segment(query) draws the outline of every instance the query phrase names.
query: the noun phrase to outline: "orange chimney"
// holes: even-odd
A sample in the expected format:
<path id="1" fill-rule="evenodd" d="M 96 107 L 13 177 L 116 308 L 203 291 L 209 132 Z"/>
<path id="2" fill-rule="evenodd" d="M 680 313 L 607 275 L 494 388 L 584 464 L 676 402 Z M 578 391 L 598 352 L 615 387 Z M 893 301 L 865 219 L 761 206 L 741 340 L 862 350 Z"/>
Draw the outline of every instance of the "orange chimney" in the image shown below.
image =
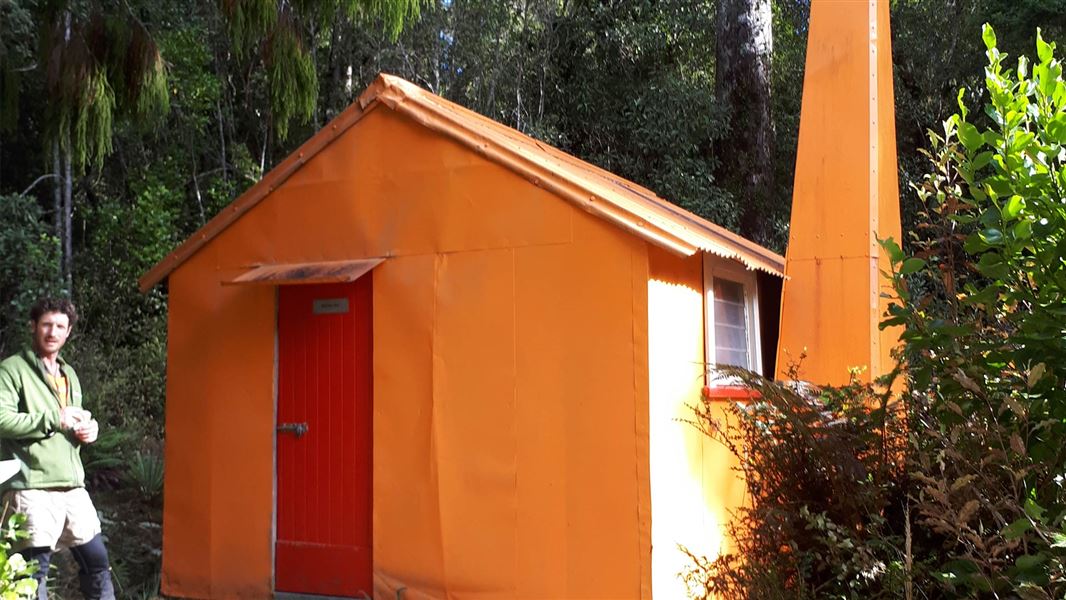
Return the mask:
<path id="1" fill-rule="evenodd" d="M 901 240 L 895 135 L 889 0 L 812 0 L 789 243 L 786 255 L 786 280 L 783 287 L 781 324 L 777 362 L 777 377 L 782 380 L 804 351 L 807 355 L 800 365 L 799 378 L 821 384 L 847 383 L 849 367 L 867 367 L 863 379 L 876 377 L 892 369 L 891 349 L 898 343 L 898 330 L 879 331 L 878 324 L 888 302 L 879 295 L 888 288 L 879 271 L 888 269 L 888 260 L 876 238 Z"/>

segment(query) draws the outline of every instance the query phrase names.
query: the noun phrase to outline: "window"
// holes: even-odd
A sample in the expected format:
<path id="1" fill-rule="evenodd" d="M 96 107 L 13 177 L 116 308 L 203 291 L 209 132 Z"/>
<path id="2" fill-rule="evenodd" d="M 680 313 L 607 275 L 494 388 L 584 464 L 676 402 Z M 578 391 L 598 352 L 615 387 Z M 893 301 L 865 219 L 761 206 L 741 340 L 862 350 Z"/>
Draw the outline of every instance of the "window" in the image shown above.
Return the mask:
<path id="1" fill-rule="evenodd" d="M 709 368 L 713 370 L 715 366 L 736 366 L 761 373 L 761 354 L 757 300 L 757 288 L 755 274 L 741 265 L 728 260 L 704 254 L 704 280 L 706 321 L 706 355 Z"/>

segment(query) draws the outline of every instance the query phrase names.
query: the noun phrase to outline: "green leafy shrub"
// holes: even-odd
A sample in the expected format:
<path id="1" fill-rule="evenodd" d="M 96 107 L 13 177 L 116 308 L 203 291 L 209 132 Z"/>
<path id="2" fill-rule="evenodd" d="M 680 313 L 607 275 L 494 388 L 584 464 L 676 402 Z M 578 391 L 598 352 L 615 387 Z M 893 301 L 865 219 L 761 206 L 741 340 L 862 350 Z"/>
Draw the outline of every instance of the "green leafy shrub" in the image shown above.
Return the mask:
<path id="1" fill-rule="evenodd" d="M 164 338 L 146 338 L 137 346 L 112 346 L 91 333 L 83 332 L 64 349 L 64 355 L 77 371 L 82 384 L 85 406 L 101 424 L 101 434 L 117 428 L 128 431 L 131 435 L 144 436 L 154 440 L 162 439 L 164 414 L 166 342 Z"/>
<path id="2" fill-rule="evenodd" d="M 0 599 L 7 600 L 34 600 L 37 595 L 37 581 L 31 577 L 36 572 L 38 564 L 34 561 L 27 562 L 21 555 L 11 553 L 12 546 L 17 542 L 29 536 L 25 531 L 25 515 L 18 512 L 7 517 L 3 525 L 0 529 Z"/>
<path id="3" fill-rule="evenodd" d="M 911 469 L 919 488 L 912 501 L 928 537 L 926 553 L 939 564 L 937 573 L 945 591 L 966 596 L 1015 594 L 1023 598 L 1062 598 L 1066 593 L 1066 481 L 1066 334 L 1066 144 L 1066 86 L 1053 46 L 1037 35 L 1037 61 L 1020 57 L 1014 70 L 1005 66 L 1007 57 L 997 50 L 995 32 L 986 24 L 984 34 L 988 61 L 985 80 L 988 101 L 981 113 L 971 114 L 960 91 L 959 112 L 944 123 L 943 135 L 930 134 L 933 170 L 917 188 L 927 224 L 914 233 L 915 256 L 907 257 L 895 244 L 885 244 L 894 264 L 893 282 L 901 301 L 892 307 L 887 324 L 903 324 L 914 436 Z M 905 284 L 906 273 L 923 293 L 912 296 Z"/>
<path id="4" fill-rule="evenodd" d="M 0 196 L 0 356 L 6 356 L 29 342 L 28 327 L 28 310 L 37 297 L 54 291 L 57 282 L 58 242 L 49 232 L 36 198 L 18 195 Z"/>

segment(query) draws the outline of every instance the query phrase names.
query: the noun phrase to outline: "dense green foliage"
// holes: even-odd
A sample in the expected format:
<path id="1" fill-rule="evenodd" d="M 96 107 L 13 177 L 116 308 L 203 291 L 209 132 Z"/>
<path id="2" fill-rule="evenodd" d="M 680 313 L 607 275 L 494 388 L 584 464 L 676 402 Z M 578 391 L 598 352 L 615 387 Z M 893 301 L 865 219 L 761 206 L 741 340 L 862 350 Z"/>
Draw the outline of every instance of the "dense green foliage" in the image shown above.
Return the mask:
<path id="1" fill-rule="evenodd" d="M 916 231 L 917 256 L 906 260 L 901 250 L 893 257 L 902 272 L 914 272 L 925 293 L 911 296 L 897 274 L 900 302 L 889 321 L 904 323 L 916 427 L 931 434 L 916 438 L 913 473 L 920 483 L 915 503 L 922 523 L 930 528 L 951 561 L 942 566 L 944 580 L 958 592 L 1014 592 L 1027 598 L 1062 597 L 1066 592 L 1066 490 L 1062 477 L 1066 469 L 1066 395 L 1064 388 L 1066 345 L 1062 324 L 1066 309 L 1066 83 L 1052 45 L 1037 34 L 1035 61 L 1020 56 L 1012 69 L 997 47 L 995 32 L 986 26 L 983 37 L 987 50 L 984 110 L 971 112 L 959 93 L 960 112 L 945 122 L 943 136 L 931 135 L 934 170 L 917 188 L 931 226 Z M 934 460 L 956 452 L 963 460 Z"/>
<path id="2" fill-rule="evenodd" d="M 55 267 L 58 255 L 58 244 L 42 217 L 42 211 L 35 198 L 15 195 L 0 197 L 0 278 L 0 353 L 6 357 L 29 340 L 26 312 L 27 307 L 39 296 L 52 288 L 55 277 Z"/>
<path id="3" fill-rule="evenodd" d="M 982 86 L 984 61 L 981 28 L 983 23 L 991 23 L 998 33 L 1000 49 L 1015 56 L 1031 51 L 1033 33 L 1040 26 L 1047 40 L 1066 40 L 1066 0 L 970 0 L 963 2 L 946 2 L 923 0 L 895 0 L 892 6 L 893 58 L 895 73 L 896 118 L 903 218 L 905 225 L 918 223 L 921 204 L 915 194 L 905 193 L 910 184 L 919 181 L 928 170 L 927 161 L 920 151 L 928 145 L 926 133 L 931 124 L 940 123 L 954 111 L 957 91 L 962 87 L 977 89 Z"/>
<path id="4" fill-rule="evenodd" d="M 732 598 L 1062 598 L 1066 592 L 1066 372 L 1066 339 L 1062 328 L 1066 310 L 1066 84 L 1054 46 L 1037 33 L 1036 59 L 1008 63 L 990 26 L 983 30 L 987 61 L 982 91 L 957 93 L 959 112 L 945 120 L 942 133 L 929 133 L 928 172 L 915 186 L 919 221 L 911 230 L 909 254 L 891 239 L 883 243 L 892 260 L 891 278 L 896 297 L 882 326 L 903 326 L 901 360 L 892 377 L 903 377 L 905 390 L 895 404 L 892 381 L 813 391 L 762 381 L 749 382 L 761 392 L 761 401 L 733 408 L 730 422 L 716 421 L 702 411 L 699 420 L 712 435 L 732 446 L 740 460 L 753 501 L 734 528 L 741 554 L 696 563 L 689 576 L 699 589 L 722 592 Z M 967 96 L 984 105 L 982 111 L 970 110 Z"/>

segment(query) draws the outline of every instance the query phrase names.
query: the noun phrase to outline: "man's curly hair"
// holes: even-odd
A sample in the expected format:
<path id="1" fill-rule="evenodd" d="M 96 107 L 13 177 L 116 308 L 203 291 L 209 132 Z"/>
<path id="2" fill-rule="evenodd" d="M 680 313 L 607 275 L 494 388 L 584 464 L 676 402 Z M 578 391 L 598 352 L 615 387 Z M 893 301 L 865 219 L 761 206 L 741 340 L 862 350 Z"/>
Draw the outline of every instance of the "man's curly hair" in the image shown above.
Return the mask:
<path id="1" fill-rule="evenodd" d="M 31 320 L 35 325 L 43 315 L 50 313 L 60 313 L 68 316 L 69 322 L 69 326 L 72 328 L 78 319 L 77 311 L 74 305 L 69 299 L 61 298 L 44 297 L 37 300 L 31 308 L 29 314 Z"/>

